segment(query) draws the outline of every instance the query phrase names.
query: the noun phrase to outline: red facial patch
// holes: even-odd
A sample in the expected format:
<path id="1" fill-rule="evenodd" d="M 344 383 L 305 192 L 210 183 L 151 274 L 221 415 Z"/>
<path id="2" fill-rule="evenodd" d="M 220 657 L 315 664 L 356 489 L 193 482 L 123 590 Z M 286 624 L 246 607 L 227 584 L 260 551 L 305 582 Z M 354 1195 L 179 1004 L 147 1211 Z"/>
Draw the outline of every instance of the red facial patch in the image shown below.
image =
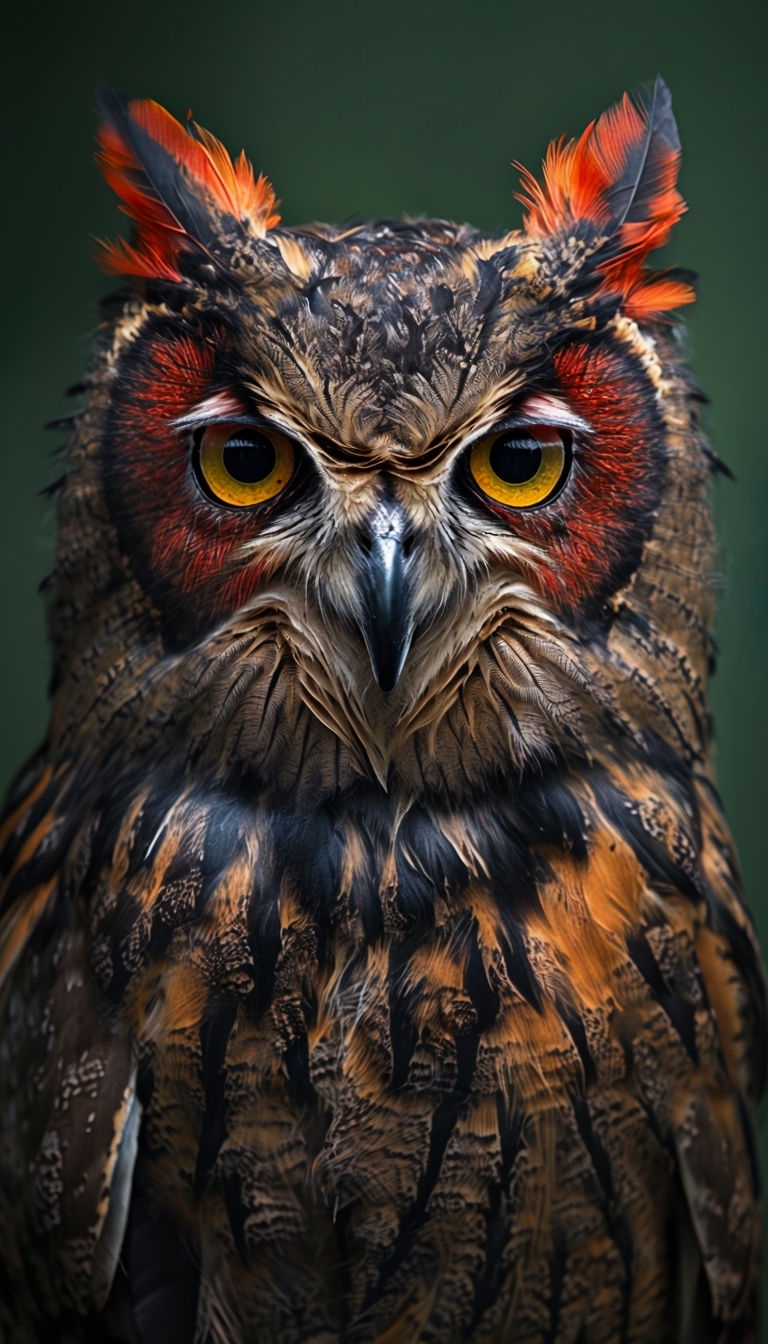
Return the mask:
<path id="1" fill-rule="evenodd" d="M 205 499 L 192 471 L 190 433 L 174 424 L 221 388 L 221 359 L 227 340 L 225 332 L 182 334 L 159 326 L 130 348 L 120 365 L 111 408 L 108 439 L 111 449 L 104 473 L 110 509 L 140 583 L 162 611 L 169 629 L 187 635 L 236 609 L 252 595 L 264 573 L 264 560 L 244 562 L 239 549 L 254 535 L 269 512 L 268 506 L 250 509 L 224 508 Z"/>
<path id="2" fill-rule="evenodd" d="M 653 406 L 648 407 L 647 384 L 630 357 L 581 342 L 565 347 L 553 357 L 556 389 L 576 415 L 593 426 L 590 435 L 576 435 L 570 479 L 554 503 L 537 508 L 512 510 L 486 501 L 487 506 L 526 539 L 543 548 L 547 557 L 531 569 L 532 582 L 571 610 L 604 598 L 627 582 L 639 560 L 643 541 L 649 535 L 660 493 L 664 466 L 663 421 Z"/>

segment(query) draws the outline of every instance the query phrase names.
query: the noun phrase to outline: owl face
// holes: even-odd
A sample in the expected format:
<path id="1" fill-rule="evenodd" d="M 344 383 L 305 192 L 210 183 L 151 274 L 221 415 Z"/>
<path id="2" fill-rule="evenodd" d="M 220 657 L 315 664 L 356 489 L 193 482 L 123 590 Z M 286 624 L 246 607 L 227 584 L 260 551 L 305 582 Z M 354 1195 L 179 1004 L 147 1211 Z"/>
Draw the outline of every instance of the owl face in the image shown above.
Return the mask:
<path id="1" fill-rule="evenodd" d="M 68 660 L 94 668 L 92 695 L 106 725 L 135 713 L 135 743 L 161 742 L 182 761 L 288 788 L 337 789 L 364 777 L 389 787 L 395 775 L 410 791 L 471 789 L 509 768 L 580 750 L 588 728 L 622 725 L 621 670 L 605 673 L 617 628 L 632 624 L 632 593 L 642 572 L 661 592 L 664 565 L 651 577 L 653 555 L 674 535 L 678 565 L 693 570 L 703 538 L 704 457 L 695 440 L 687 382 L 677 368 L 675 337 L 658 316 L 690 296 L 683 282 L 644 271 L 644 260 L 684 208 L 674 185 L 678 152 L 665 89 L 659 85 L 647 105 L 626 100 L 572 144 L 550 151 L 544 189 L 528 178 L 526 229 L 495 237 L 439 221 L 369 223 L 350 229 L 277 227 L 270 188 L 197 127 L 186 131 L 152 103 L 122 105 L 105 95 L 102 160 L 136 225 L 135 242 L 105 249 L 106 266 L 135 277 L 105 325 L 63 495 L 58 593 L 54 607 L 65 706 Z M 72 733 L 88 692 L 79 680 L 60 721 Z M 102 619 L 81 621 L 72 642 L 72 606 Z M 701 618 L 685 656 L 701 659 Z"/>

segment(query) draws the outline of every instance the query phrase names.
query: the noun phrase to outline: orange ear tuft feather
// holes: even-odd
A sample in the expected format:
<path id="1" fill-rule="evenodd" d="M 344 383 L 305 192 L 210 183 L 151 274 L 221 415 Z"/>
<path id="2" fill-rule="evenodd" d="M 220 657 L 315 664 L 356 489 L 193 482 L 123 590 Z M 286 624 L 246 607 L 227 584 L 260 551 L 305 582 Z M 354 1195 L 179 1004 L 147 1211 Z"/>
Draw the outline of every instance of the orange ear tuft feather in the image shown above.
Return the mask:
<path id="1" fill-rule="evenodd" d="M 603 257 L 596 264 L 604 277 L 598 293 L 618 293 L 622 298 L 625 313 L 646 317 L 694 299 L 694 290 L 683 281 L 643 270 L 648 254 L 666 242 L 670 231 L 687 207 L 677 188 L 680 148 L 668 87 L 658 78 L 650 94 L 627 95 L 588 126 L 578 140 L 552 142 L 543 163 L 543 184 L 522 168 L 520 199 L 527 208 L 523 226 L 530 235 L 542 238 L 570 232 L 581 223 L 592 224 L 595 235 L 605 237 L 598 245 Z"/>
<path id="2" fill-rule="evenodd" d="M 216 218 L 225 215 L 237 221 L 249 236 L 260 237 L 278 222 L 273 189 L 263 174 L 256 178 L 243 152 L 234 163 L 224 146 L 209 132 L 190 121 L 186 128 L 153 100 L 124 101 L 105 85 L 97 93 L 103 120 L 98 132 L 100 149 L 97 158 L 106 180 L 123 202 L 122 209 L 136 224 L 135 242 L 101 243 L 99 261 L 108 272 L 174 280 L 182 279 L 179 264 L 182 253 L 196 247 L 206 252 L 216 249 Z"/>

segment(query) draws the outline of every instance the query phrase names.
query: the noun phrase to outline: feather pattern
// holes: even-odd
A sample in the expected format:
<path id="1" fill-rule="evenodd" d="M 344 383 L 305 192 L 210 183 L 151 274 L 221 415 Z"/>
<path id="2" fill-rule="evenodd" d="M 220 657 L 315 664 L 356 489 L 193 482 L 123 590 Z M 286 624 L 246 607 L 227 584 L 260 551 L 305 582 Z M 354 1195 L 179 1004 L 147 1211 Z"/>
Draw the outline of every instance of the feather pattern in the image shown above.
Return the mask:
<path id="1" fill-rule="evenodd" d="M 755 1343 L 759 1292 L 759 1184 L 753 1161 L 753 1108 L 765 1083 L 766 999 L 759 958 L 712 776 L 708 685 L 716 562 L 708 495 L 714 464 L 699 427 L 699 394 L 663 321 L 676 281 L 641 268 L 683 206 L 676 192 L 677 140 L 664 88 L 648 100 L 624 101 L 572 146 L 554 150 L 527 229 L 497 237 L 438 219 L 281 229 L 264 246 L 259 188 L 205 131 L 103 93 L 102 162 L 137 230 L 113 262 L 141 280 L 113 301 L 100 329 L 57 500 L 59 536 L 49 595 L 54 661 L 50 734 L 16 784 L 0 829 L 0 1333 L 3 1344 L 308 1344 Z M 559 464 L 530 507 L 512 494 L 522 464 L 535 485 L 544 461 Z M 381 649 L 398 642 L 399 670 L 381 675 Z M 250 503 L 215 488 L 225 469 Z"/>
<path id="2" fill-rule="evenodd" d="M 99 257 L 102 267 L 112 273 L 137 275 L 177 281 L 181 278 L 180 258 L 185 251 L 197 248 L 216 256 L 217 224 L 221 216 L 232 217 L 250 237 L 259 238 L 278 222 L 274 193 L 264 174 L 256 178 L 243 151 L 234 162 L 218 138 L 190 120 L 186 128 L 161 106 L 152 100 L 124 101 L 108 86 L 102 84 L 97 95 L 103 118 L 98 134 L 100 151 L 97 157 L 106 180 L 123 202 L 122 209 L 134 222 L 137 234 L 134 242 L 101 243 Z"/>
<path id="3" fill-rule="evenodd" d="M 599 292 L 621 295 L 624 309 L 631 316 L 662 312 L 695 299 L 691 286 L 671 273 L 652 274 L 643 269 L 647 256 L 666 242 L 670 231 L 687 207 L 677 188 L 680 147 L 667 86 L 659 77 L 650 93 L 628 94 L 589 125 L 577 141 L 552 141 L 544 161 L 542 183 L 521 166 L 522 191 L 519 198 L 528 208 L 524 220 L 525 230 L 535 238 L 557 237 L 575 232 L 584 223 L 591 225 L 594 244 L 602 254 L 596 270 L 602 278 Z"/>

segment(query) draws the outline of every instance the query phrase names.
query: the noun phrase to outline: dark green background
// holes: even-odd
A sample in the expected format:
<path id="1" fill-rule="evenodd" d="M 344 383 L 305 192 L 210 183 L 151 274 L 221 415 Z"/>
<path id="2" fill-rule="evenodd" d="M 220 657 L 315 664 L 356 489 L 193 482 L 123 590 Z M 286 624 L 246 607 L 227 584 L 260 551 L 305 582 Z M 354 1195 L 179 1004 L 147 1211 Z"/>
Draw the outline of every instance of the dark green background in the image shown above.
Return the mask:
<path id="1" fill-rule="evenodd" d="M 135 95 L 155 97 L 182 117 L 188 107 L 234 151 L 242 146 L 275 183 L 286 223 L 363 214 L 431 213 L 498 229 L 519 222 L 512 157 L 536 168 L 551 136 L 580 129 L 626 88 L 662 72 L 672 89 L 683 145 L 682 188 L 691 206 L 666 256 L 701 275 L 700 300 L 689 316 L 693 367 L 712 400 L 710 424 L 713 442 L 738 479 L 717 484 L 716 508 L 723 549 L 719 622 L 720 666 L 713 686 L 719 780 L 742 857 L 748 892 L 768 946 L 768 903 L 762 875 L 768 835 L 765 812 L 768 473 L 766 467 L 766 191 L 765 0 L 717 4 L 652 0 L 634 4 L 475 0 L 364 5 L 345 0 L 289 0 L 281 4 L 135 0 L 118 8 L 89 0 L 70 8 L 24 4 L 4 32 L 2 174 L 3 178 L 2 471 L 2 776 L 7 779 L 43 733 L 47 652 L 37 584 L 49 564 L 54 510 L 36 492 L 56 474 L 49 455 L 57 440 L 40 432 L 41 423 L 67 410 L 62 391 L 83 374 L 98 298 L 109 286 L 90 260 L 89 237 L 118 233 L 121 219 L 92 162 L 94 85 L 102 78 Z"/>

